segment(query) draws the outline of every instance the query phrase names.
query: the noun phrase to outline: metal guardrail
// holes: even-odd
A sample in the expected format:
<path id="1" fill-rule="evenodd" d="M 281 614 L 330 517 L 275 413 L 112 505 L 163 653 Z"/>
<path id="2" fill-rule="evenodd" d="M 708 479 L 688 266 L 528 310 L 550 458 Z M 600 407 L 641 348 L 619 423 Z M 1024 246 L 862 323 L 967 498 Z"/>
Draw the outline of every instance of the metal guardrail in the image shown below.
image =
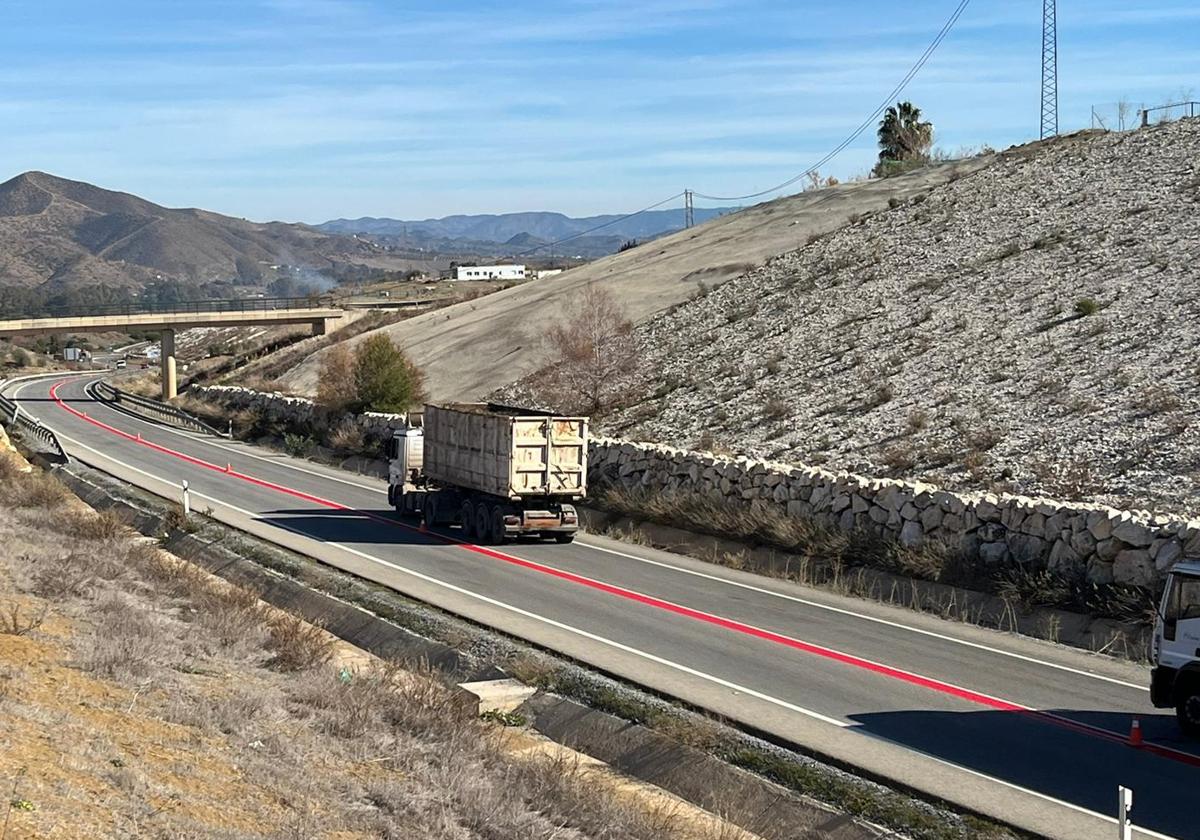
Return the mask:
<path id="1" fill-rule="evenodd" d="M 128 405 L 151 412 L 159 419 L 178 424 L 198 432 L 219 437 L 229 437 L 226 433 L 221 432 L 203 421 L 171 405 L 123 391 L 103 380 L 98 380 L 86 386 L 93 396 L 102 401 Z"/>
<path id="2" fill-rule="evenodd" d="M 54 432 L 49 428 L 45 426 L 36 418 L 32 417 L 22 410 L 16 402 L 0 394 L 0 417 L 7 426 L 26 432 L 37 438 L 56 451 L 58 458 L 64 463 L 69 460 L 66 452 Z M 5 383 L 0 380 L 0 388 Z"/>
<path id="3" fill-rule="evenodd" d="M 131 304 L 71 307 L 49 307 L 37 311 L 29 310 L 18 313 L 0 312 L 0 320 L 10 320 L 30 318 L 52 318 L 186 314 L 205 313 L 231 313 L 277 311 L 334 307 L 333 298 L 329 296 L 314 295 L 300 298 L 256 298 L 190 301 L 158 306 Z"/>

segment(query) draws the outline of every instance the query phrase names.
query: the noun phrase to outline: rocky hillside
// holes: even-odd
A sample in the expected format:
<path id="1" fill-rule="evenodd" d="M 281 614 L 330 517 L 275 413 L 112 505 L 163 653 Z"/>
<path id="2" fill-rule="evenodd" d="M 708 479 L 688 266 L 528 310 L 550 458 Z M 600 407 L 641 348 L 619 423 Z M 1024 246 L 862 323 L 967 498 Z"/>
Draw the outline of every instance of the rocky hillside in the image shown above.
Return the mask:
<path id="1" fill-rule="evenodd" d="M 918 477 L 950 487 L 996 489 L 1194 513 L 1200 506 L 1200 360 L 1200 273 L 1200 121 L 1186 121 L 1123 134 L 1088 133 L 1011 150 L 989 166 L 820 237 L 638 327 L 648 373 L 638 390 L 644 398 L 600 424 L 604 430 L 625 437 L 736 451 L 879 476 Z"/>
<path id="2" fill-rule="evenodd" d="M 157 279 L 202 283 L 232 280 L 259 281 L 272 264 L 325 269 L 374 255 L 375 248 L 351 238 L 325 234 L 304 225 L 250 222 L 196 209 L 167 209 L 139 197 L 32 171 L 0 184 L 0 286 L 47 287 L 60 289 L 100 283 L 132 288 Z"/>

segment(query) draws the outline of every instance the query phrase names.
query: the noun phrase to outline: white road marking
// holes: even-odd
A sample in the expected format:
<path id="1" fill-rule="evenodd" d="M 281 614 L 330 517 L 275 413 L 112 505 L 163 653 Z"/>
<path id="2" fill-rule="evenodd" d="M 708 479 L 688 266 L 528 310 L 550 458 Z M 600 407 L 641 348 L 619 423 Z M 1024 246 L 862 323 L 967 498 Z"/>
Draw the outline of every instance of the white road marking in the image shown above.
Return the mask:
<path id="1" fill-rule="evenodd" d="M 746 583 L 652 559 L 634 555 L 582 541 L 576 543 L 591 549 L 708 580 L 767 595 L 812 607 L 961 645 L 999 655 L 1145 692 L 1149 692 L 1148 686 L 1129 682 L 1111 677 L 966 640 L 928 630 L 787 594 Z"/>
<path id="2" fill-rule="evenodd" d="M 314 477 L 335 482 L 371 492 L 385 492 L 381 487 L 371 486 L 347 479 L 312 470 L 290 462 L 255 454 L 244 449 L 216 442 L 201 434 L 185 432 L 139 416 L 131 411 L 121 410 L 102 401 L 87 393 L 91 401 L 117 413 L 151 427 L 192 441 L 260 461 L 277 465 Z"/>
<path id="3" fill-rule="evenodd" d="M 623 652 L 805 716 L 918 754 L 937 763 L 1018 792 L 1112 824 L 1117 822 L 1114 818 L 989 775 L 870 733 L 853 725 L 689 667 L 509 604 L 401 566 L 339 543 L 324 541 L 321 543 L 433 585 Z M 73 438 L 61 436 L 76 446 L 143 476 L 158 484 L 170 484 L 161 478 L 99 451 Z M 260 515 L 193 490 L 193 496 L 256 521 L 261 521 Z M 1139 827 L 1135 830 L 1141 835 L 1158 840 L 1178 840 L 1170 836 Z M 311 536 L 276 521 L 272 525 L 312 541 Z M 312 558 L 326 563 L 313 553 Z"/>
<path id="4" fill-rule="evenodd" d="M 589 543 L 585 540 L 576 541 L 580 546 L 676 572 L 801 604 L 810 607 L 967 647 L 985 652 L 1147 693 L 1149 689 L 1148 685 L 1135 683 L 972 641 L 796 596 L 778 592 L 751 584 L 649 558 L 639 556 Z M 190 434 L 129 414 L 134 419 L 145 424 L 192 441 L 276 465 L 318 478 L 329 480 L 371 492 L 382 492 L 380 488 L 306 469 L 287 460 L 268 458 L 211 441 L 206 438 Z"/>
<path id="5" fill-rule="evenodd" d="M 894 745 L 916 753 L 928 759 L 998 785 L 1023 793 L 1088 816 L 1099 818 L 1114 825 L 1118 824 L 1118 820 L 1106 814 L 1095 812 L 1083 807 L 984 773 L 955 763 L 885 737 L 865 732 L 859 730 L 858 734 L 863 734 L 870 738 Z M 1161 840 L 1179 840 L 1179 838 L 1159 833 L 1143 827 L 1135 826 L 1135 836 L 1144 836 Z"/>
<path id="6" fill-rule="evenodd" d="M 293 533 L 319 545 L 326 545 L 436 586 L 548 625 L 703 680 L 840 728 L 850 728 L 851 724 L 822 714 L 758 691 L 635 648 L 469 590 L 333 541 L 319 541 L 299 530 L 280 522 L 271 522 L 271 526 Z M 64 439 L 102 459 L 112 462 L 157 484 L 171 484 L 160 477 L 106 454 L 75 439 L 64 435 Z M 234 512 L 254 521 L 262 521 L 261 515 L 199 492 L 193 489 L 190 496 Z M 319 562 L 329 562 L 314 554 L 309 555 Z M 164 498 L 172 498 L 151 490 Z"/>

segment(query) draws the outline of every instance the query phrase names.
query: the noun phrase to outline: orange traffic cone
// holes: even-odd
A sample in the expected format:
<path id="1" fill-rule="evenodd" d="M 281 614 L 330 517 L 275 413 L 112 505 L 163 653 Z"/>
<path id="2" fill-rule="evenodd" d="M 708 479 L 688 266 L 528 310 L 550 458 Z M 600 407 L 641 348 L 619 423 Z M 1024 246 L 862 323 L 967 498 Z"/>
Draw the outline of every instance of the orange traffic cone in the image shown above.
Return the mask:
<path id="1" fill-rule="evenodd" d="M 1129 745 L 1135 747 L 1139 747 L 1143 745 L 1143 735 L 1140 723 L 1140 718 L 1136 716 L 1132 718 L 1129 740 Z"/>
<path id="2" fill-rule="evenodd" d="M 231 473 L 232 469 L 231 464 L 227 463 L 225 470 L 226 473 Z"/>
<path id="3" fill-rule="evenodd" d="M 423 518 L 419 523 L 418 529 L 419 533 L 427 533 L 428 529 Z"/>

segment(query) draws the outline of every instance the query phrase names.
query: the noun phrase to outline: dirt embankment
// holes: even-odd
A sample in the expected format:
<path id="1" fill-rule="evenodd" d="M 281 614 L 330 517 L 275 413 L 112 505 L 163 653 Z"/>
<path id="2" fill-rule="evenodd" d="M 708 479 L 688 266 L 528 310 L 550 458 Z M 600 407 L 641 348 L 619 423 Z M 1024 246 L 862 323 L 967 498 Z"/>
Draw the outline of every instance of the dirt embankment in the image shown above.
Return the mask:
<path id="1" fill-rule="evenodd" d="M 514 748 L 511 731 L 478 719 L 455 691 L 436 677 L 370 664 L 315 627 L 263 605 L 253 593 L 234 588 L 138 539 L 112 514 L 97 515 L 70 496 L 58 482 L 0 451 L 0 652 L 0 783 L 5 799 L 6 838 L 409 838 L 578 838 L 739 837 L 735 828 L 681 818 L 669 801 L 642 800 L 597 779 L 595 771 L 550 752 Z"/>

